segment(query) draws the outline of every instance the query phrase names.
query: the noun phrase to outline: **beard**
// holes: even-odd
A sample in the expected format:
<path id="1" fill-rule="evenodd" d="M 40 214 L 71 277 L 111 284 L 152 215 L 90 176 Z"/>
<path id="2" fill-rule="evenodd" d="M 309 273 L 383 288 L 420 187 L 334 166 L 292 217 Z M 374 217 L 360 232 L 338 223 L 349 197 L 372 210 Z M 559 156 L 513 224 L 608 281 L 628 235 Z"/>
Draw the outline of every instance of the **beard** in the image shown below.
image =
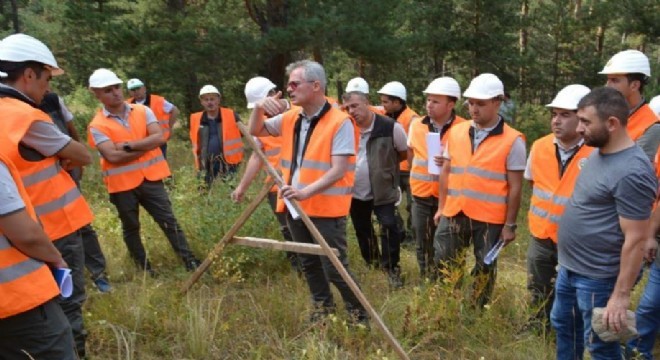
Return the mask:
<path id="1" fill-rule="evenodd" d="M 601 148 L 608 144 L 610 137 L 609 132 L 603 127 L 598 130 L 593 132 L 589 135 L 584 134 L 584 140 L 585 144 L 592 147 Z"/>

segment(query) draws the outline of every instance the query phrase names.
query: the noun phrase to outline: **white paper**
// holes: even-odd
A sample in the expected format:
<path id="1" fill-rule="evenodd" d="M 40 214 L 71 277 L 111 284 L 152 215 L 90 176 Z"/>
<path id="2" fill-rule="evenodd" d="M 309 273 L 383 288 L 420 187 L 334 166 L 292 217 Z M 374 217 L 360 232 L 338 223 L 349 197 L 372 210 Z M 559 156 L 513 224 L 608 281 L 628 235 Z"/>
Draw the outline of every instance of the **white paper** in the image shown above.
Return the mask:
<path id="1" fill-rule="evenodd" d="M 284 198 L 284 202 L 292 218 L 292 219 L 297 220 L 301 217 L 300 216 L 292 205 L 288 199 Z"/>
<path id="2" fill-rule="evenodd" d="M 500 252 L 504 246 L 504 242 L 502 238 L 500 238 L 493 246 L 489 252 L 486 255 L 484 259 L 484 263 L 489 266 L 498 256 Z"/>
<path id="3" fill-rule="evenodd" d="M 73 286 L 71 273 L 71 269 L 65 268 L 58 268 L 53 270 L 53 274 L 58 286 L 60 289 L 61 296 L 64 298 L 67 298 L 71 296 L 73 290 Z"/>
<path id="4" fill-rule="evenodd" d="M 429 174 L 438 175 L 440 174 L 441 168 L 436 165 L 434 161 L 434 156 L 440 156 L 443 150 L 443 146 L 441 142 L 439 133 L 433 133 L 429 132 L 426 136 L 427 149 L 428 157 L 428 166 L 427 166 Z"/>

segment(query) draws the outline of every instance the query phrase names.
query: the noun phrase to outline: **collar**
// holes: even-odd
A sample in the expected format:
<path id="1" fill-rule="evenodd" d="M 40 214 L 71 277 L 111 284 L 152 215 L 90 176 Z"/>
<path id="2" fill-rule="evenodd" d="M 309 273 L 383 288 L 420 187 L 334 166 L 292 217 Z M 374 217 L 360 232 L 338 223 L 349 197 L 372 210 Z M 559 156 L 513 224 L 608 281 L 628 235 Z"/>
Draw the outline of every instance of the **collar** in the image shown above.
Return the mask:
<path id="1" fill-rule="evenodd" d="M 581 139 L 576 144 L 569 148 L 564 148 L 555 136 L 553 139 L 553 143 L 560 149 L 563 151 L 568 152 L 576 149 L 581 147 L 584 143 L 584 139 L 583 138 L 579 138 Z"/>
<path id="2" fill-rule="evenodd" d="M 367 129 L 364 129 L 360 128 L 359 131 L 362 134 L 372 132 L 376 121 L 376 114 L 372 112 L 372 121 L 370 125 Z"/>
<path id="3" fill-rule="evenodd" d="M 304 111 L 301 107 L 300 115 L 304 118 L 308 120 L 310 120 L 315 117 L 319 117 L 319 115 L 324 109 L 328 101 L 326 100 L 324 104 L 321 105 L 318 109 L 312 116 L 308 116 Z"/>
<path id="4" fill-rule="evenodd" d="M 646 104 L 646 101 L 644 97 L 642 97 L 642 98 L 639 104 L 638 104 L 631 109 L 629 111 L 629 115 L 631 115 L 635 113 L 637 111 L 643 106 Z"/>
<path id="5" fill-rule="evenodd" d="M 407 109 L 407 105 L 404 104 L 400 110 L 390 113 L 388 113 L 385 115 L 393 119 L 397 120 L 400 115 Z"/>
<path id="6" fill-rule="evenodd" d="M 0 82 L 0 95 L 12 97 L 27 103 L 34 107 L 38 107 L 34 100 L 22 92 L 15 88 L 9 85 Z"/>
<path id="7" fill-rule="evenodd" d="M 471 132 L 478 131 L 485 131 L 492 135 L 499 135 L 503 133 L 504 123 L 503 119 L 502 117 L 498 115 L 499 119 L 497 124 L 495 126 L 488 128 L 477 129 L 476 124 L 473 120 L 471 123 Z"/>
<path id="8" fill-rule="evenodd" d="M 110 113 L 103 105 L 102 110 L 104 116 L 109 117 L 119 117 L 121 116 L 116 114 Z M 129 104 L 125 103 L 124 104 L 124 113 L 120 115 L 122 115 L 122 116 L 127 114 L 128 112 L 132 111 L 132 107 Z"/>

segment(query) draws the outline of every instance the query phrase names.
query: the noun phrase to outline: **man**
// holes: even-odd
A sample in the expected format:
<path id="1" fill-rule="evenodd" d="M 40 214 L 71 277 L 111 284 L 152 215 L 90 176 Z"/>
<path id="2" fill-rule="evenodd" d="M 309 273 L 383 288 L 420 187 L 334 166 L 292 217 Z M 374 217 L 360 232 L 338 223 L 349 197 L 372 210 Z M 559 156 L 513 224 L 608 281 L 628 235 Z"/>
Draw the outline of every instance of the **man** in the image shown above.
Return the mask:
<path id="1" fill-rule="evenodd" d="M 178 108 L 161 96 L 150 93 L 142 81 L 134 77 L 127 82 L 127 87 L 131 97 L 126 102 L 140 104 L 149 107 L 155 115 L 163 131 L 165 142 L 161 147 L 162 154 L 166 159 L 167 147 L 167 142 L 171 137 L 171 132 L 174 128 L 179 112 Z"/>
<path id="2" fill-rule="evenodd" d="M 463 273 L 465 250 L 472 244 L 475 261 L 471 274 L 475 277 L 473 285 L 472 304 L 481 309 L 489 300 L 495 283 L 497 261 L 487 264 L 484 260 L 486 254 L 500 238 L 507 244 L 515 239 L 516 219 L 520 204 L 523 172 L 526 164 L 526 150 L 522 134 L 509 126 L 498 113 L 504 91 L 503 84 L 497 76 L 485 72 L 473 79 L 463 95 L 468 99 L 471 121 L 456 125 L 449 132 L 443 155 L 445 159 L 440 177 L 439 199 L 436 217 L 440 221 L 434 238 L 435 261 L 439 275 L 444 274 L 446 269 L 456 270 Z"/>
<path id="3" fill-rule="evenodd" d="M 555 287 L 555 299 L 551 314 L 551 323 L 556 330 L 557 348 L 557 359 L 581 359 L 586 345 L 593 359 L 621 359 L 621 351 L 619 342 L 603 342 L 591 328 L 592 311 L 596 307 L 604 307 L 603 325 L 617 333 L 627 325 L 626 312 L 630 304 L 630 293 L 641 268 L 643 242 L 646 238 L 652 206 L 656 193 L 657 185 L 652 166 L 647 157 L 626 132 L 628 105 L 621 93 L 611 88 L 597 88 L 581 99 L 578 105 L 578 131 L 583 137 L 586 145 L 598 148 L 587 159 L 576 182 L 574 190 L 559 224 L 558 237 L 558 261 L 560 266 Z"/>
<path id="4" fill-rule="evenodd" d="M 0 250 L 0 279 L 4 279 L 0 285 L 0 354 L 7 359 L 25 359 L 28 353 L 33 359 L 68 360 L 75 360 L 74 345 L 70 324 L 56 300 L 59 291 L 49 267 L 66 269 L 67 265 L 40 225 L 21 180 L 19 172 L 5 156 L 0 153 Z"/>
<path id="5" fill-rule="evenodd" d="M 124 101 L 121 85 L 123 81 L 112 71 L 102 68 L 94 71 L 88 80 L 90 89 L 103 106 L 94 117 L 88 127 L 89 133 L 88 140 L 91 146 L 97 149 L 101 155 L 101 168 L 104 182 L 110 195 L 110 201 L 116 206 L 122 225 L 123 237 L 131 256 L 138 266 L 153 275 L 154 273 L 140 238 L 139 206 L 142 205 L 164 232 L 174 250 L 182 259 L 188 272 L 198 268 L 199 262 L 190 250 L 185 236 L 172 211 L 171 204 L 162 180 L 170 176 L 170 170 L 159 148 L 165 140 L 162 135 L 162 131 L 154 114 L 148 107 L 137 104 L 129 104 Z"/>
<path id="6" fill-rule="evenodd" d="M 399 163 L 407 158 L 406 134 L 401 125 L 389 118 L 376 114 L 370 110 L 367 95 L 359 91 L 354 91 L 343 94 L 343 106 L 355 121 L 360 133 L 352 200 L 351 201 L 350 214 L 362 255 L 368 265 L 378 266 L 380 264 L 387 273 L 390 286 L 396 289 L 403 286 L 399 264 L 400 256 L 400 243 L 404 234 L 395 217 L 396 203 L 399 198 Z M 378 245 L 372 222 L 374 212 L 381 227 L 382 258 L 379 253 Z"/>
<path id="7" fill-rule="evenodd" d="M 31 202 L 47 236 L 51 239 L 72 271 L 73 293 L 69 298 L 59 298 L 58 301 L 69 321 L 72 328 L 77 353 L 81 358 L 85 357 L 85 332 L 81 307 L 86 299 L 84 284 L 84 253 L 79 230 L 93 220 L 93 215 L 87 203 L 66 170 L 91 163 L 91 156 L 85 146 L 60 132 L 47 114 L 38 109 L 38 105 L 49 90 L 49 82 L 52 77 L 63 73 L 49 49 L 39 40 L 24 34 L 13 34 L 0 41 L 0 76 L 0 108 L 4 121 L 0 122 L 0 152 L 12 161 L 19 172 Z"/>
<path id="8" fill-rule="evenodd" d="M 83 244 L 85 266 L 91 275 L 92 281 L 100 292 L 106 293 L 111 291 L 111 286 L 106 274 L 106 260 L 99 243 L 98 236 L 91 224 L 91 223 L 81 228 L 80 232 Z M 50 92 L 44 96 L 39 108 L 49 115 L 61 132 L 69 136 L 75 141 L 80 142 L 80 137 L 73 123 L 73 115 L 64 104 L 63 99 L 54 93 Z M 81 189 L 82 167 L 76 167 L 67 172 L 75 182 L 79 189 Z"/>
<path id="9" fill-rule="evenodd" d="M 629 109 L 629 116 L 627 128 L 629 136 L 643 149 L 652 163 L 660 142 L 660 124 L 657 116 L 647 104 L 643 96 L 643 90 L 651 75 L 649 60 L 642 52 L 635 50 L 625 50 L 614 55 L 607 63 L 599 74 L 603 74 L 607 76 L 606 86 L 618 90 L 627 101 Z"/>
<path id="10" fill-rule="evenodd" d="M 369 101 L 369 86 L 365 79 L 358 77 L 350 79 L 345 88 L 345 93 L 355 92 L 359 92 L 365 95 L 368 101 Z M 381 106 L 374 106 L 369 102 L 368 106 L 369 110 L 377 114 L 384 115 L 386 110 Z"/>
<path id="11" fill-rule="evenodd" d="M 529 242 L 527 257 L 527 287 L 532 297 L 531 307 L 534 314 L 530 324 L 531 329 L 547 333 L 550 329 L 549 318 L 554 297 L 553 290 L 554 280 L 557 274 L 557 226 L 565 205 L 573 190 L 574 185 L 586 158 L 594 148 L 584 146 L 584 141 L 577 131 L 578 120 L 577 113 L 577 105 L 581 98 L 591 91 L 586 86 L 574 84 L 567 86 L 560 91 L 551 103 L 547 105 L 551 110 L 551 123 L 552 133 L 535 141 L 531 148 L 524 175 L 525 179 L 529 180 L 533 188 L 528 218 L 529 229 L 532 237 Z"/>
<path id="12" fill-rule="evenodd" d="M 247 82 L 245 86 L 245 93 L 248 109 L 254 109 L 255 103 L 269 96 L 275 95 L 276 85 L 266 78 L 262 77 L 254 77 Z M 259 156 L 253 152 L 248 160 L 243 177 L 235 190 L 231 193 L 231 197 L 234 202 L 241 202 L 250 185 L 257 175 L 263 164 Z M 260 137 L 254 137 L 255 141 L 261 148 L 270 163 L 275 169 L 279 168 L 279 164 L 281 144 L 281 137 L 262 136 Z M 291 235 L 286 223 L 286 214 L 283 212 L 277 212 L 277 187 L 274 185 L 268 195 L 268 202 L 279 223 L 282 235 L 286 241 L 292 241 Z M 296 252 L 287 252 L 287 256 L 294 270 L 300 274 L 302 271 Z M 265 118 L 271 116 L 271 114 L 265 114 Z"/>
<path id="13" fill-rule="evenodd" d="M 199 97 L 204 111 L 190 114 L 190 133 L 196 169 L 204 172 L 205 183 L 210 186 L 214 179 L 220 176 L 225 178 L 234 175 L 243 158 L 243 145 L 240 132 L 236 124 L 240 119 L 233 109 L 220 107 L 221 99 L 221 93 L 214 85 L 206 85 L 200 89 Z"/>
<path id="14" fill-rule="evenodd" d="M 401 83 L 397 81 L 392 81 L 384 85 L 378 92 L 380 96 L 380 101 L 386 116 L 396 120 L 402 126 L 408 137 L 412 120 L 419 117 L 416 112 L 407 106 L 407 92 L 405 86 Z M 410 164 L 406 161 L 400 163 L 400 185 L 401 191 L 406 194 L 406 203 L 405 207 L 408 214 L 407 224 L 405 225 L 406 233 L 404 241 L 412 243 L 416 239 L 413 230 L 411 209 L 412 203 L 412 197 L 410 187 Z M 403 223 L 402 218 L 399 222 Z"/>
<path id="15" fill-rule="evenodd" d="M 427 134 L 436 132 L 444 145 L 450 129 L 466 120 L 456 115 L 454 108 L 461 95 L 460 86 L 455 79 L 448 77 L 441 77 L 432 81 L 423 92 L 426 96 L 426 107 L 427 115 L 420 120 L 416 119 L 411 123 L 408 140 L 408 160 L 412 165 L 410 175 L 410 186 L 413 200 L 412 205 L 412 220 L 416 243 L 416 254 L 422 279 L 431 274 L 433 259 L 433 237 L 435 230 L 434 216 L 437 210 L 438 198 L 438 175 L 430 174 L 428 170 L 428 161 L 434 161 L 437 165 L 441 165 L 440 157 L 429 159 L 429 149 L 427 145 Z"/>
<path id="16" fill-rule="evenodd" d="M 290 64 L 287 68 L 289 76 L 287 91 L 293 104 L 301 107 L 263 121 L 264 113 L 281 113 L 285 108 L 279 101 L 280 93 L 257 102 L 250 118 L 250 130 L 252 135 L 259 136 L 269 135 L 282 137 L 280 165 L 286 185 L 280 188 L 280 197 L 299 201 L 301 208 L 311 219 L 330 247 L 337 248 L 342 265 L 348 270 L 348 262 L 346 238 L 346 217 L 349 212 L 354 175 L 356 133 L 352 123 L 346 114 L 332 106 L 326 101 L 324 94 L 327 82 L 323 67 L 316 62 L 305 60 Z M 321 320 L 327 313 L 334 312 L 335 305 L 329 285 L 331 281 L 338 289 L 352 318 L 360 322 L 367 322 L 368 316 L 364 308 L 326 256 L 299 255 L 315 306 L 311 321 Z M 286 219 L 294 241 L 314 244 L 313 238 L 301 219 L 294 220 L 289 214 Z M 278 199 L 278 210 L 284 211 L 284 202 Z"/>

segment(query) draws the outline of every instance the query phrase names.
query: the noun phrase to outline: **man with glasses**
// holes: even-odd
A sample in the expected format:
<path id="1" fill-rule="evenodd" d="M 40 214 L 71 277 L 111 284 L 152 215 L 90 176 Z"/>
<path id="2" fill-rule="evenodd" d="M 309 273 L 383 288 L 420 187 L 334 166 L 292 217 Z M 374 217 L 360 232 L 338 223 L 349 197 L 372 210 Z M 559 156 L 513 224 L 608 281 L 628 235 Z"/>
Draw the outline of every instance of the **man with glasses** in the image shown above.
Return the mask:
<path id="1" fill-rule="evenodd" d="M 347 114 L 330 105 L 325 98 L 326 76 L 323 67 L 316 62 L 304 60 L 290 64 L 287 68 L 289 79 L 287 91 L 293 104 L 301 107 L 287 111 L 280 115 L 264 120 L 264 113 L 274 114 L 283 112 L 285 108 L 280 101 L 281 92 L 257 102 L 250 118 L 250 132 L 256 136 L 282 136 L 280 165 L 286 185 L 281 188 L 278 210 L 285 210 L 282 198 L 299 201 L 301 208 L 311 219 L 329 245 L 339 251 L 339 259 L 348 270 L 348 262 L 346 238 L 346 218 L 349 213 L 353 188 L 357 132 Z M 315 306 L 311 318 L 313 322 L 321 320 L 336 308 L 329 285 L 330 282 L 337 286 L 353 322 L 366 323 L 369 317 L 362 305 L 327 257 L 314 255 L 299 255 Z M 313 238 L 301 219 L 294 219 L 288 214 L 287 222 L 294 241 L 314 244 Z"/>
<path id="2" fill-rule="evenodd" d="M 144 84 L 140 79 L 134 78 L 127 81 L 127 87 L 131 97 L 126 102 L 140 104 L 149 107 L 153 112 L 163 130 L 163 134 L 166 142 L 160 147 L 164 157 L 166 157 L 167 147 L 167 142 L 171 137 L 171 132 L 177 120 L 179 112 L 178 108 L 161 96 L 150 93 Z"/>

